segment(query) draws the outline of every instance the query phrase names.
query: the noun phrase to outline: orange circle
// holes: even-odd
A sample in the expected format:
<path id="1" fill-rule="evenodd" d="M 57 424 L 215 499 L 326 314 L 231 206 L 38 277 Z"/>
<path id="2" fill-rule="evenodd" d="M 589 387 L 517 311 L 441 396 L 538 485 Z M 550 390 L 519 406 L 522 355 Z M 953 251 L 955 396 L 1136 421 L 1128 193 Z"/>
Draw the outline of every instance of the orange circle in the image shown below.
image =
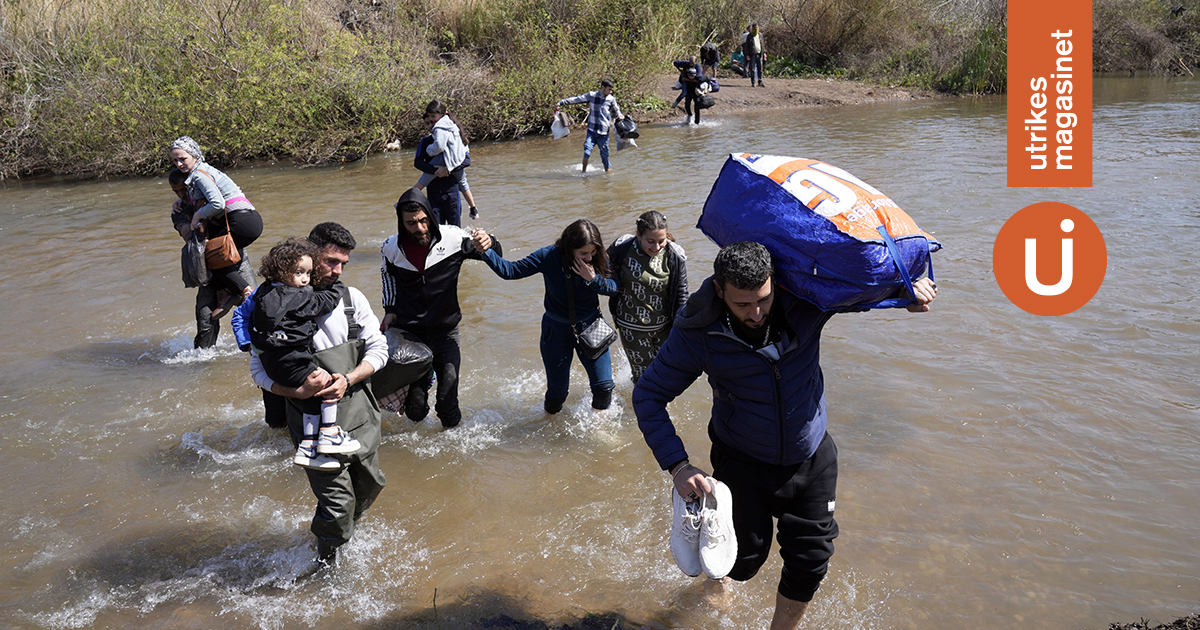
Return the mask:
<path id="1" fill-rule="evenodd" d="M 1042 202 L 1025 207 L 1016 213 L 1002 227 L 993 246 L 993 273 L 997 283 L 1007 298 L 1024 311 L 1041 316 L 1057 316 L 1073 312 L 1088 302 L 1098 291 L 1106 274 L 1107 254 L 1104 239 L 1098 227 L 1085 213 L 1067 204 L 1056 202 Z"/>

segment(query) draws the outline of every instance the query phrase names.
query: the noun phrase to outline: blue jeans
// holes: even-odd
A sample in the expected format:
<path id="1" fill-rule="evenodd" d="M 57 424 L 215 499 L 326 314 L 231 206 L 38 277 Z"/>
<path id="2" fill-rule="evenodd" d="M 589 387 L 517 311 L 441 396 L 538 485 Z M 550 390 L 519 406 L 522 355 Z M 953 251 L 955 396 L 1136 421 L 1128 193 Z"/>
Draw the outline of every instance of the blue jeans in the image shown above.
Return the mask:
<path id="1" fill-rule="evenodd" d="M 545 410 L 550 413 L 558 413 L 568 396 L 572 356 L 576 354 L 576 339 L 570 325 L 556 321 L 544 315 L 542 321 L 541 334 L 539 346 L 546 372 L 547 388 L 545 399 Z M 577 355 L 588 376 L 592 392 L 592 407 L 596 409 L 607 409 L 611 402 L 612 392 L 614 388 L 610 352 L 607 350 L 595 360 L 588 359 L 582 354 Z M 580 323 L 584 328 L 591 320 Z"/>
<path id="2" fill-rule="evenodd" d="M 750 78 L 752 86 L 756 79 L 758 83 L 762 83 L 763 74 L 763 57 L 762 53 L 747 55 L 747 76 Z"/>
<path id="3" fill-rule="evenodd" d="M 594 146 L 598 146 L 600 150 L 600 154 L 603 165 L 606 171 L 610 169 L 609 154 L 609 137 L 607 134 L 603 135 L 597 134 L 589 130 L 584 143 L 584 158 L 586 159 L 590 157 Z"/>

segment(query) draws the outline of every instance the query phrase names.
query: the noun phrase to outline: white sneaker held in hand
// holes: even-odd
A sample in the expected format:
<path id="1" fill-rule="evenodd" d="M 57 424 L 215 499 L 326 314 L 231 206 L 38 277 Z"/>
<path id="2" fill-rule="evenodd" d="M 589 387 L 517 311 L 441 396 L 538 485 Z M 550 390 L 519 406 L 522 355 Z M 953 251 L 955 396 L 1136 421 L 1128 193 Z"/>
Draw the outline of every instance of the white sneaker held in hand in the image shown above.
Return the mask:
<path id="1" fill-rule="evenodd" d="M 677 565 L 685 575 L 694 577 L 700 575 L 703 571 L 699 552 L 700 540 L 701 517 L 699 511 L 699 507 L 696 503 L 687 501 L 678 493 L 672 484 L 670 491 L 673 501 L 673 525 L 670 536 L 670 546 L 672 555 Z"/>
<path id="2" fill-rule="evenodd" d="M 708 481 L 714 491 L 707 493 L 701 498 L 702 506 L 700 512 L 700 540 L 699 555 L 700 563 L 706 576 L 714 580 L 724 578 L 732 569 L 737 558 L 737 541 L 732 519 L 732 498 L 728 486 L 709 476 Z"/>

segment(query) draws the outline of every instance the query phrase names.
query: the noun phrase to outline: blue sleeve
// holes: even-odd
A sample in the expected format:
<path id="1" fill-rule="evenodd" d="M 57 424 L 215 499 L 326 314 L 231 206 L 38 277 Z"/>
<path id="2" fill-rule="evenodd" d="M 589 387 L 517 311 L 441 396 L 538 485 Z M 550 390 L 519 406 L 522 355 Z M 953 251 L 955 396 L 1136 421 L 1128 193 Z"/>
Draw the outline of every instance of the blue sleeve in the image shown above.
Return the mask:
<path id="1" fill-rule="evenodd" d="M 239 350 L 246 352 L 251 349 L 251 343 L 249 331 L 251 314 L 254 307 L 254 300 L 253 295 L 244 301 L 232 313 L 230 322 Z"/>
<path id="2" fill-rule="evenodd" d="M 484 260 L 499 277 L 508 280 L 526 278 L 541 272 L 548 257 L 554 255 L 555 251 L 554 245 L 537 250 L 519 261 L 508 261 L 498 255 L 493 249 L 489 249 L 484 252 Z"/>
<path id="3" fill-rule="evenodd" d="M 704 330 L 685 331 L 675 326 L 671 331 L 656 357 L 635 385 L 632 397 L 632 405 L 638 421 L 638 426 L 658 463 L 664 470 L 688 457 L 686 450 L 667 412 L 667 405 L 690 387 L 702 373 L 704 367 L 703 356 L 699 354 L 704 345 L 703 340 L 688 339 L 684 337 L 706 334 Z"/>
<path id="4" fill-rule="evenodd" d="M 432 134 L 422 138 L 418 145 L 414 159 L 414 167 L 423 172 L 430 174 L 436 174 L 438 168 L 431 164 L 427 151 L 428 146 L 432 143 L 433 139 Z"/>
<path id="5" fill-rule="evenodd" d="M 616 296 L 619 292 L 619 285 L 617 281 L 612 278 L 605 277 L 597 273 L 589 285 L 597 294 L 611 296 Z"/>

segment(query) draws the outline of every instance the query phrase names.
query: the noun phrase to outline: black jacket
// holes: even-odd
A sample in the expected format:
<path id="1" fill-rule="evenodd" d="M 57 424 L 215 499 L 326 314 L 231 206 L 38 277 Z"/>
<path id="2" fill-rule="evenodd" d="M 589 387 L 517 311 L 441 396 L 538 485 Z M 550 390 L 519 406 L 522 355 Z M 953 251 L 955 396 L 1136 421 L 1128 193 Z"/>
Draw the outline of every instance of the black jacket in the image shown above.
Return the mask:
<path id="1" fill-rule="evenodd" d="M 469 233 L 459 227 L 431 222 L 432 241 L 421 273 L 407 258 L 399 242 L 399 234 L 391 235 L 381 246 L 382 264 L 383 305 L 385 313 L 397 316 L 392 326 L 411 331 L 446 332 L 458 325 L 462 318 L 457 293 L 458 280 L 462 262 L 469 259 L 483 260 L 476 252 Z M 500 242 L 493 239 L 493 248 L 502 253 Z"/>
<path id="2" fill-rule="evenodd" d="M 263 352 L 288 348 L 307 349 L 318 329 L 317 320 L 333 311 L 342 298 L 342 282 L 337 282 L 322 290 L 314 290 L 312 286 L 294 287 L 264 281 L 253 295 L 254 307 L 251 313 L 249 330 L 251 342 L 255 348 Z"/>

